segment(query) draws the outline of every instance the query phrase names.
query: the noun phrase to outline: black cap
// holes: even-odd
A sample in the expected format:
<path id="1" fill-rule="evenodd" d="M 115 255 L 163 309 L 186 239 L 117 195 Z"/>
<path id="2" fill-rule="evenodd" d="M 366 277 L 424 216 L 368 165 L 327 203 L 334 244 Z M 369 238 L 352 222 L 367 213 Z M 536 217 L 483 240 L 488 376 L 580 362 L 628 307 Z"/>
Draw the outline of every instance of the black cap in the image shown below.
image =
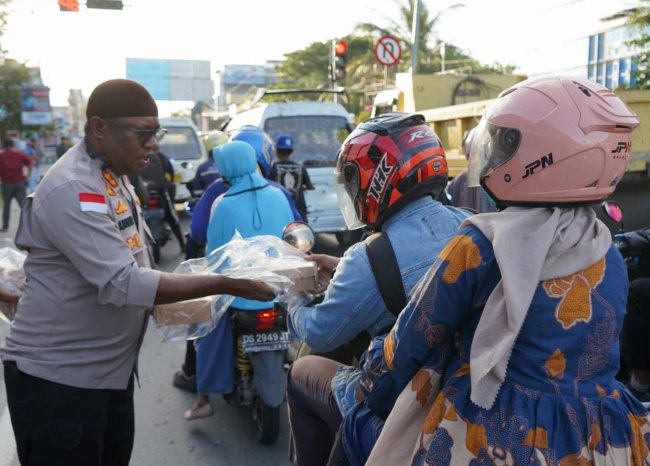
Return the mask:
<path id="1" fill-rule="evenodd" d="M 136 117 L 148 116 L 157 117 L 158 111 L 157 106 L 153 98 L 146 88 L 135 81 L 126 79 L 113 79 L 99 84 L 93 91 L 88 100 L 86 110 L 86 115 L 87 119 L 96 116 L 103 118 Z"/>

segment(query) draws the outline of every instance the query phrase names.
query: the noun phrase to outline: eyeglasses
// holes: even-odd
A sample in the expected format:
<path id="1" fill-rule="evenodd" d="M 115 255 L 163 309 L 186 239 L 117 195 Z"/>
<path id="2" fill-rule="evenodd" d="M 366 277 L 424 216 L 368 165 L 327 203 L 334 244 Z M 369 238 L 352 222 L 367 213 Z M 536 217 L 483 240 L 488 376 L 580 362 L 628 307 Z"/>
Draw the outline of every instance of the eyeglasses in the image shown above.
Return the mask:
<path id="1" fill-rule="evenodd" d="M 127 129 L 136 133 L 137 133 L 138 139 L 141 145 L 144 146 L 150 141 L 152 137 L 155 137 L 156 141 L 160 141 L 164 136 L 167 132 L 167 129 L 160 127 L 151 129 L 147 128 L 137 128 L 119 123 L 111 119 L 106 119 L 107 122 L 116 126 Z"/>

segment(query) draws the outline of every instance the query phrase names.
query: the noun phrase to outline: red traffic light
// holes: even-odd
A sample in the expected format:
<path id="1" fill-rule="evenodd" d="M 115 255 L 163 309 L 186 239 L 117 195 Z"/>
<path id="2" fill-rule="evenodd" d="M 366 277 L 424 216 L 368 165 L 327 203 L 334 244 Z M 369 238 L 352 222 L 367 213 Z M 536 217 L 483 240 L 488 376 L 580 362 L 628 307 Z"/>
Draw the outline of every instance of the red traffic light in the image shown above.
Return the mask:
<path id="1" fill-rule="evenodd" d="M 78 0 L 58 0 L 58 4 L 61 11 L 79 12 L 78 4 Z"/>
<path id="2" fill-rule="evenodd" d="M 348 47 L 348 43 L 345 41 L 337 41 L 335 45 L 335 54 L 338 55 L 344 55 L 347 51 Z"/>

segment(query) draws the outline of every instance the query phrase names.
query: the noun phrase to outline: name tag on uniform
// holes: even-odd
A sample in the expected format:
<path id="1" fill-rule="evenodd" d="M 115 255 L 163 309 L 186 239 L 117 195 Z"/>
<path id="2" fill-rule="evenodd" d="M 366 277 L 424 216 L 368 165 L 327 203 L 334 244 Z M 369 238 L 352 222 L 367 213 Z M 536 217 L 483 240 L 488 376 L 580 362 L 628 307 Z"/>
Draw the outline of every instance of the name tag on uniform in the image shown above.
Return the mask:
<path id="1" fill-rule="evenodd" d="M 123 219 L 118 222 L 119 229 L 122 230 L 126 229 L 134 225 L 134 220 L 133 216 L 130 216 Z"/>

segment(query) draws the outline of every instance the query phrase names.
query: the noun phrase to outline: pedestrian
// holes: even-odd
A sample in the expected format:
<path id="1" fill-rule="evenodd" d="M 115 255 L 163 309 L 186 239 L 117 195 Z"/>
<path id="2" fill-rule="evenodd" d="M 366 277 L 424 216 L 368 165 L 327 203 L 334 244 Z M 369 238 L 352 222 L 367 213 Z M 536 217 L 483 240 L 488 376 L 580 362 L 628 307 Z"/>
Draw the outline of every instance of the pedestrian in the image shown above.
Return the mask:
<path id="1" fill-rule="evenodd" d="M 342 428 L 342 443 L 349 465 L 495 464 L 538 465 L 649 465 L 650 416 L 644 406 L 615 378 L 619 367 L 619 335 L 626 310 L 627 281 L 625 265 L 607 227 L 599 220 L 591 206 L 611 196 L 632 155 L 607 157 L 619 144 L 629 144 L 639 120 L 613 92 L 589 80 L 566 75 L 528 79 L 502 92 L 487 110 L 474 136 L 469 185 L 479 182 L 495 201 L 500 211 L 475 215 L 466 220 L 420 283 L 414 297 L 401 312 L 394 328 L 365 360 L 361 391 L 366 398 L 347 415 Z"/>
<path id="2" fill-rule="evenodd" d="M 26 153 L 32 158 L 33 162 L 32 169 L 28 178 L 28 188 L 30 193 L 35 191 L 39 180 L 40 172 L 40 164 L 44 157 L 44 153 L 38 145 L 37 139 L 32 137 L 27 144 Z"/>
<path id="3" fill-rule="evenodd" d="M 134 80 L 116 79 L 99 84 L 87 99 L 85 137 L 48 170 L 36 193 L 25 202 L 15 244 L 28 252 L 25 262 L 26 283 L 15 319 L 1 351 L 8 405 L 20 463 L 24 465 L 42 465 L 127 466 L 130 459 L 134 436 L 133 388 L 139 350 L 147 327 L 149 312 L 154 305 L 218 294 L 227 294 L 265 300 L 272 299 L 274 294 L 267 285 L 249 280 L 236 280 L 215 274 L 197 275 L 170 274 L 154 270 L 142 213 L 126 175 L 142 171 L 158 149 L 158 141 L 164 131 L 159 125 L 157 106 L 148 91 Z"/>
<path id="4" fill-rule="evenodd" d="M 68 149 L 72 146 L 70 142 L 70 139 L 66 136 L 62 136 L 60 140 L 60 144 L 56 146 L 56 156 L 57 160 L 63 156 Z"/>
<path id="5" fill-rule="evenodd" d="M 0 232 L 4 232 L 8 231 L 10 217 L 11 201 L 15 198 L 21 208 L 27 194 L 25 184 L 31 173 L 34 161 L 26 153 L 15 148 L 15 143 L 13 139 L 8 138 L 3 141 L 3 146 L 4 150 L 0 152 L 0 180 L 2 184 L 3 211 L 2 220 L 2 228 Z M 25 167 L 28 172 L 25 174 Z"/>
<path id="6" fill-rule="evenodd" d="M 279 183 L 291 192 L 297 207 L 304 221 L 307 221 L 307 209 L 304 194 L 304 190 L 311 190 L 315 189 L 312 183 L 305 167 L 300 163 L 290 160 L 291 155 L 294 150 L 294 138 L 287 134 L 281 134 L 276 138 L 275 147 L 276 155 L 278 160 L 273 163 L 268 178 Z"/>

